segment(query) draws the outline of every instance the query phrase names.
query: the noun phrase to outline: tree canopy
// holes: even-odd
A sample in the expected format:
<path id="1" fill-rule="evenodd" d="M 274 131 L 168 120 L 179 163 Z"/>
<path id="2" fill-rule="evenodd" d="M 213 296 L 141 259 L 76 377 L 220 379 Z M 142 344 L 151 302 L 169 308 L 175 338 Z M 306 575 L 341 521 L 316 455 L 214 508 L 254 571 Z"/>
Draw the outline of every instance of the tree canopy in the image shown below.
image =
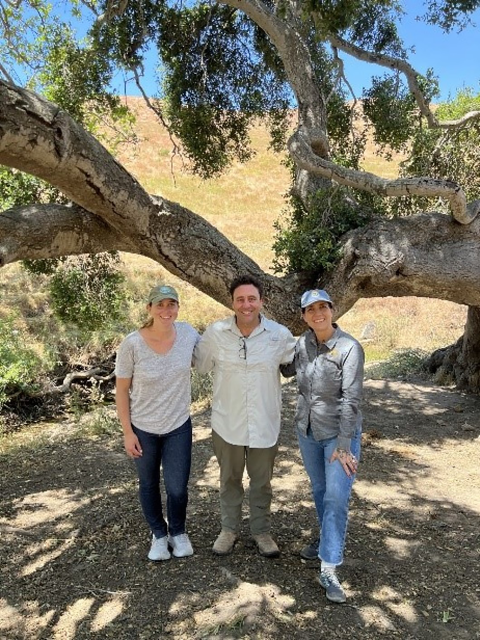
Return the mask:
<path id="1" fill-rule="evenodd" d="M 423 76 L 409 63 L 409 53 L 397 33 L 403 3 L 396 0 L 216 0 L 183 2 L 141 0 L 73 1 L 50 5 L 36 0 L 0 0 L 2 39 L 0 46 L 0 175 L 5 210 L 0 216 L 0 263 L 124 249 L 150 257 L 220 302 L 229 303 L 227 283 L 240 271 L 248 271 L 264 279 L 270 312 L 293 329 L 299 329 L 297 294 L 305 287 L 319 284 L 331 291 L 341 314 L 361 297 L 414 295 L 441 298 L 469 305 L 471 324 L 480 305 L 479 215 L 479 95 L 467 89 L 447 104 L 435 109 L 439 82 L 431 69 Z M 249 129 L 260 117 L 268 125 L 274 149 L 287 148 L 292 174 L 289 221 L 277 229 L 277 276 L 267 274 L 199 215 L 177 204 L 149 194 L 114 158 L 116 136 L 107 140 L 101 123 L 108 117 L 118 132 L 128 125 L 130 115 L 111 89 L 119 74 L 132 79 L 169 132 L 175 149 L 187 159 L 193 171 L 208 179 L 224 170 L 234 159 L 244 161 L 251 156 Z M 480 1 L 426 0 L 418 18 L 447 33 L 467 25 Z M 384 154 L 401 151 L 404 157 L 397 179 L 387 179 L 362 170 L 365 145 L 370 135 Z M 385 69 L 360 96 L 354 95 L 342 62 L 349 56 Z M 158 96 L 148 96 L 142 83 L 147 76 L 158 78 Z"/>

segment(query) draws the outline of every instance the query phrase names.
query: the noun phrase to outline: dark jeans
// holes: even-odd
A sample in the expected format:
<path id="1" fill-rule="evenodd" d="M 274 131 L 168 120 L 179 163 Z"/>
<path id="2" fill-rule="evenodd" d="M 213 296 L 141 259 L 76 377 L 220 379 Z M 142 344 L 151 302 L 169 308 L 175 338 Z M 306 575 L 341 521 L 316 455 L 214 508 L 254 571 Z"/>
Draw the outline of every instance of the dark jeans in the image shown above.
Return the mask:
<path id="1" fill-rule="evenodd" d="M 188 500 L 188 483 L 191 465 L 192 435 L 192 425 L 190 417 L 183 425 L 170 433 L 159 435 L 148 433 L 133 426 L 133 429 L 139 440 L 144 454 L 135 460 L 139 481 L 139 493 L 140 501 L 145 518 L 153 534 L 159 538 L 169 534 L 173 536 L 185 533 L 186 512 Z M 160 488 L 160 466 L 163 470 L 163 478 L 167 499 L 167 513 L 168 527 L 163 513 Z"/>

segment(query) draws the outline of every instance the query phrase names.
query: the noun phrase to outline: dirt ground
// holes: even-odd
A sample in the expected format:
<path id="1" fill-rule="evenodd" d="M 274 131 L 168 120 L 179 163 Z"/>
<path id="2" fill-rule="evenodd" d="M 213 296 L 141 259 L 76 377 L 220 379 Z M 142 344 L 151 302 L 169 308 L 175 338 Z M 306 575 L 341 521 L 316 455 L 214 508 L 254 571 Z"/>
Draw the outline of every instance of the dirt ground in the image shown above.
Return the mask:
<path id="1" fill-rule="evenodd" d="M 123 453 L 120 435 L 112 434 L 93 438 L 80 435 L 77 428 L 66 422 L 34 428 L 31 441 L 0 456 L 1 512 L 0 639 L 66 640 L 91 638 L 195 640 L 199 639 L 314 640 L 321 638 L 378 639 L 383 638 L 454 640 L 480 638 L 480 485 L 479 462 L 480 438 L 480 398 L 415 382 L 366 381 L 365 420 L 362 460 L 352 502 L 346 558 L 340 574 L 349 596 L 346 605 L 329 604 L 316 581 L 319 563 L 300 560 L 299 549 L 317 533 L 308 482 L 299 457 L 292 426 L 295 397 L 294 384 L 286 384 L 284 422 L 274 484 L 273 531 L 283 552 L 278 559 L 260 558 L 248 535 L 247 519 L 234 554 L 223 559 L 213 556 L 210 549 L 219 529 L 218 470 L 211 450 L 208 410 L 194 414 L 195 438 L 189 512 L 189 532 L 195 551 L 194 557 L 153 564 L 146 560 L 150 537 L 139 510 L 134 469 Z"/>

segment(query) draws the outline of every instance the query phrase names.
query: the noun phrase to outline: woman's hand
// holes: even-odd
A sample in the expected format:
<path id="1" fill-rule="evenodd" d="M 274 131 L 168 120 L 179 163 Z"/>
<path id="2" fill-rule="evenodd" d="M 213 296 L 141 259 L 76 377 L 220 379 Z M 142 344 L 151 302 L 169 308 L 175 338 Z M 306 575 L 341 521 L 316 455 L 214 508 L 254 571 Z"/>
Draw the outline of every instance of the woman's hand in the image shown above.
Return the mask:
<path id="1" fill-rule="evenodd" d="M 330 462 L 337 460 L 341 463 L 345 472 L 349 477 L 357 472 L 358 462 L 355 456 L 350 452 L 348 452 L 344 449 L 335 449 L 330 459 Z"/>
<path id="2" fill-rule="evenodd" d="M 138 458 L 142 456 L 143 452 L 138 438 L 134 432 L 124 435 L 124 444 L 125 450 L 128 456 L 132 458 Z"/>

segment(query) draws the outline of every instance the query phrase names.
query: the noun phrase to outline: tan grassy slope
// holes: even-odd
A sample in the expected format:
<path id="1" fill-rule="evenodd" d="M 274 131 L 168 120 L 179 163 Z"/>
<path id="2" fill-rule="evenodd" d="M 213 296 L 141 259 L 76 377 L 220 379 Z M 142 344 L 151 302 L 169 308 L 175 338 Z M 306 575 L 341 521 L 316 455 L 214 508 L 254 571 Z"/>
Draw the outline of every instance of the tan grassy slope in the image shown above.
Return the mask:
<path id="1" fill-rule="evenodd" d="M 180 157 L 171 158 L 172 144 L 165 130 L 158 125 L 152 112 L 137 98 L 127 98 L 128 103 L 137 113 L 136 132 L 139 140 L 137 145 L 130 145 L 119 152 L 117 156 L 149 191 L 178 202 L 205 217 L 265 269 L 271 271 L 272 260 L 273 224 L 285 208 L 284 195 L 289 185 L 289 172 L 282 162 L 283 157 L 268 150 L 268 135 L 260 125 L 252 133 L 253 145 L 257 152 L 254 158 L 246 165 L 234 164 L 222 177 L 204 182 L 184 171 Z M 462 333 L 465 320 L 465 309 L 451 303 L 412 298 L 396 299 L 361 300 L 340 320 L 343 327 L 359 337 L 367 323 L 375 322 L 375 332 L 366 345 L 368 359 L 375 360 L 385 358 L 393 348 L 418 347 L 428 350 L 451 343 Z M 227 313 L 224 308 L 189 285 L 173 277 L 152 260 L 125 254 L 124 259 L 132 301 L 131 306 L 132 324 L 139 322 L 145 293 L 151 285 L 164 281 L 170 282 L 179 288 L 182 300 L 181 317 L 200 327 Z M 8 279 L 11 285 L 5 287 L 0 306 L 20 307 L 22 311 L 31 314 L 44 303 L 44 298 L 19 273 L 17 267 L 11 266 L 0 271 L 0 285 Z M 391 178 L 394 168 L 377 157 L 371 144 L 366 162 L 366 168 Z"/>

